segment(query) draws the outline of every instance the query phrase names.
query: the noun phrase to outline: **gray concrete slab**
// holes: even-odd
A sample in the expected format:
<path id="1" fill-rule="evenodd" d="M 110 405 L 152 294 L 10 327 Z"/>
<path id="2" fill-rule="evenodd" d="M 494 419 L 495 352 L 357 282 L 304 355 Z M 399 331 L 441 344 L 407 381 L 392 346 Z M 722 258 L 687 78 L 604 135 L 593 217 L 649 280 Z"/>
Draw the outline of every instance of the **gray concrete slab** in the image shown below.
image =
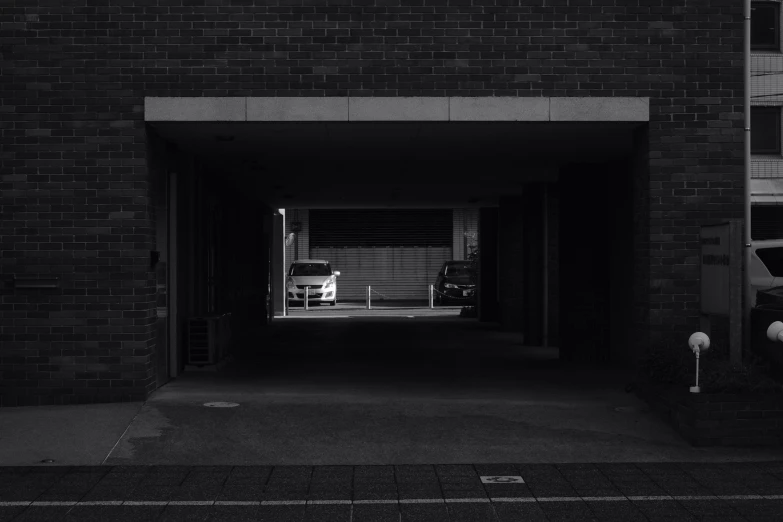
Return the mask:
<path id="1" fill-rule="evenodd" d="M 0 409 L 0 466 L 26 466 L 40 464 L 43 459 L 53 459 L 55 465 L 101 465 L 143 405 L 139 402 L 131 403 L 4 408 Z"/>
<path id="2" fill-rule="evenodd" d="M 178 464 L 271 465 L 447 464 L 482 463 L 713 461 L 773 460 L 783 455 L 780 449 L 692 448 L 624 387 L 632 378 L 625 369 L 559 363 L 556 350 L 523 346 L 519 335 L 497 331 L 497 326 L 455 317 L 366 317 L 303 318 L 276 322 L 243 344 L 236 363 L 219 372 L 185 374 L 151 396 L 108 459 L 107 464 Z M 237 402 L 239 407 L 221 409 L 202 406 L 209 401 Z"/>

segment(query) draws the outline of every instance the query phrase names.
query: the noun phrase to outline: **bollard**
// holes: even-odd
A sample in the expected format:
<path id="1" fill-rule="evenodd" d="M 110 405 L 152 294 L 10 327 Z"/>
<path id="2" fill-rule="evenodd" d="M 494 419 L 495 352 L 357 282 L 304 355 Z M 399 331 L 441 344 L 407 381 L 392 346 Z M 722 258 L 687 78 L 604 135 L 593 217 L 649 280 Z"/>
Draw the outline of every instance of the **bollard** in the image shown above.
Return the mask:
<path id="1" fill-rule="evenodd" d="M 695 386 L 690 386 L 690 393 L 700 393 L 700 389 L 698 381 L 699 375 L 699 360 L 700 352 L 708 349 L 710 345 L 710 340 L 708 336 L 701 332 L 696 332 L 690 336 L 688 343 L 690 348 L 694 353 L 696 357 L 696 381 Z"/>
<path id="2" fill-rule="evenodd" d="M 429 285 L 429 307 L 430 309 L 434 309 L 434 297 L 433 293 L 434 287 L 433 285 Z"/>
<path id="3" fill-rule="evenodd" d="M 367 287 L 366 304 L 366 308 L 367 310 L 371 310 L 371 286 L 368 285 Z"/>
<path id="4" fill-rule="evenodd" d="M 304 301 L 304 310 L 309 310 L 309 286 L 305 286 Z"/>

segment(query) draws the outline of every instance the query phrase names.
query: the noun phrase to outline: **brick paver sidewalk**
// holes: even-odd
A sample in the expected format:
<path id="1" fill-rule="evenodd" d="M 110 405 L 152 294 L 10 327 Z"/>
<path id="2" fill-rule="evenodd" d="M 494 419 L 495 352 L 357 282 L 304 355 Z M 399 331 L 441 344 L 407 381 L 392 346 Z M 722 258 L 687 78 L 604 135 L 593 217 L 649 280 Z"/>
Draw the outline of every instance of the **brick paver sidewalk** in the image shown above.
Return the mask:
<path id="1" fill-rule="evenodd" d="M 66 520 L 71 521 L 179 521 L 242 521 L 435 522 L 444 521 L 487 522 L 584 520 L 628 522 L 666 520 L 783 521 L 783 462 L 753 463 L 654 463 L 352 466 L 196 466 L 0 467 L 0 521 Z"/>

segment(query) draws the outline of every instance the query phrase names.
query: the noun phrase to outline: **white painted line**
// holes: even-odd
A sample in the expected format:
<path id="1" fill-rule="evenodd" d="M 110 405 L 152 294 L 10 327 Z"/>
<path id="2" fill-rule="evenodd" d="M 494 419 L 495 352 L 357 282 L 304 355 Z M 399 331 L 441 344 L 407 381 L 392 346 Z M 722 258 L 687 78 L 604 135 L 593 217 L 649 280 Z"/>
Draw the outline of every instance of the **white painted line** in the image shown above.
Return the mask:
<path id="1" fill-rule="evenodd" d="M 583 500 L 588 501 L 627 501 L 628 499 L 627 497 L 621 496 L 617 496 L 613 497 L 581 497 Z"/>
<path id="2" fill-rule="evenodd" d="M 314 315 L 310 315 L 306 316 L 302 315 L 287 315 L 284 317 L 275 317 L 275 319 L 348 319 L 352 317 L 360 317 L 362 316 L 342 315 L 322 315 L 318 316 Z"/>
<path id="3" fill-rule="evenodd" d="M 481 476 L 481 483 L 498 484 L 505 484 L 524 483 L 523 477 L 519 476 Z"/>
<path id="4" fill-rule="evenodd" d="M 595 502 L 640 501 L 715 500 L 783 500 L 783 495 L 726 495 L 722 496 L 700 495 L 665 496 L 642 496 L 572 497 L 503 497 L 479 498 L 435 499 L 431 498 L 390 500 L 386 499 L 368 500 L 309 500 L 255 501 L 91 501 L 0 501 L 0 507 L 13 507 L 17 506 L 38 507 L 69 506 L 163 506 L 171 505 L 182 506 L 208 506 L 212 505 L 241 506 L 282 506 L 305 505 L 412 504 L 417 504 L 513 502 L 531 503 L 536 502 L 566 502 L 589 501 Z"/>

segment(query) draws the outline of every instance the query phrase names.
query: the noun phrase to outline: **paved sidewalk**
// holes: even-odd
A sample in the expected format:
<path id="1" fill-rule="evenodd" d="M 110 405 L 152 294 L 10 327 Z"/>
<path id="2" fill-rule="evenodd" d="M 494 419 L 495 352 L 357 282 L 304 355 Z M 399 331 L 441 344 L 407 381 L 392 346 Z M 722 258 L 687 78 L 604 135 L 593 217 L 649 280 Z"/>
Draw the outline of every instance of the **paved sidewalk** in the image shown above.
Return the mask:
<path id="1" fill-rule="evenodd" d="M 38 520 L 97 521 L 237 521 L 430 522 L 588 521 L 688 521 L 695 520 L 771 522 L 783 521 L 783 461 L 772 462 L 719 464 L 678 463 L 520 464 L 360 466 L 152 466 L 39 467 L 0 467 L 0 520 L 17 522 Z"/>

